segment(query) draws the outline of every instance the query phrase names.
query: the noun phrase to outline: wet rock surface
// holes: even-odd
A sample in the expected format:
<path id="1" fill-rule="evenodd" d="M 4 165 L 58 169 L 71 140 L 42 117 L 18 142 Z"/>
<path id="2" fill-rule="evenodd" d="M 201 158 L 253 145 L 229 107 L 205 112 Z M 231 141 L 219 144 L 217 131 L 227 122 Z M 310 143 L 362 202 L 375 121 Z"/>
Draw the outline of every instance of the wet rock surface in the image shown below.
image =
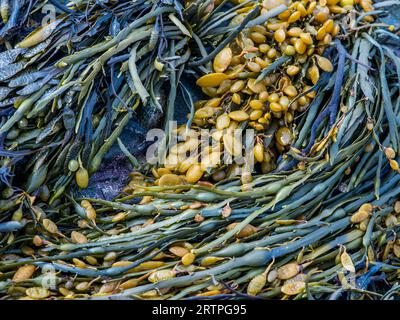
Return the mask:
<path id="1" fill-rule="evenodd" d="M 101 165 L 100 169 L 90 177 L 89 188 L 77 192 L 79 195 L 88 197 L 99 198 L 110 200 L 116 196 L 126 184 L 129 179 L 128 174 L 132 171 L 132 167 L 130 163 L 119 147 L 116 142 L 104 158 Z M 158 128 L 162 127 L 164 119 L 157 113 L 150 114 L 150 112 L 145 113 L 146 118 L 152 115 L 153 119 L 139 119 L 144 113 L 138 110 L 137 114 L 134 115 L 125 128 L 120 138 L 123 143 L 132 155 L 136 157 L 140 163 L 145 163 L 145 156 L 146 148 L 154 142 L 146 140 L 147 132 L 154 127 L 155 122 Z M 180 125 L 186 121 L 186 116 L 189 110 L 185 103 L 181 94 L 181 90 L 178 90 L 177 100 L 174 117 Z M 202 95 L 201 91 L 195 86 L 194 76 L 186 75 L 181 80 L 184 84 L 187 90 L 191 93 L 193 101 L 201 99 Z"/>

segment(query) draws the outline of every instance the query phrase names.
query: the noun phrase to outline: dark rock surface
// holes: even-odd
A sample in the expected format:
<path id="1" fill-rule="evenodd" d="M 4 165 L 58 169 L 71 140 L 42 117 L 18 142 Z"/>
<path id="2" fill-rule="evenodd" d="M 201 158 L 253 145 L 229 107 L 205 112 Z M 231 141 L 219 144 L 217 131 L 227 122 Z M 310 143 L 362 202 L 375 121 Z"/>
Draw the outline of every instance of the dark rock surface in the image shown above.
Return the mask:
<path id="1" fill-rule="evenodd" d="M 101 166 L 98 172 L 94 173 L 90 178 L 90 182 L 88 188 L 79 192 L 80 195 L 89 197 L 100 198 L 110 200 L 116 196 L 126 184 L 129 180 L 128 173 L 132 171 L 132 167 L 128 160 L 119 148 L 118 143 L 115 143 L 104 158 Z M 137 114 L 130 120 L 120 137 L 121 140 L 127 148 L 138 160 L 141 164 L 145 161 L 144 157 L 146 149 L 152 142 L 146 142 L 146 134 L 151 127 L 146 127 L 140 119 L 141 113 L 139 109 Z M 181 90 L 178 90 L 174 117 L 179 124 L 186 122 L 186 116 L 189 111 L 181 95 Z M 195 85 L 193 76 L 185 76 L 181 80 L 185 86 L 191 93 L 193 101 L 199 100 L 202 96 L 201 92 Z M 161 118 L 154 122 L 158 123 L 157 127 L 162 127 L 163 119 Z M 151 123 L 154 121 L 145 121 L 145 123 Z"/>

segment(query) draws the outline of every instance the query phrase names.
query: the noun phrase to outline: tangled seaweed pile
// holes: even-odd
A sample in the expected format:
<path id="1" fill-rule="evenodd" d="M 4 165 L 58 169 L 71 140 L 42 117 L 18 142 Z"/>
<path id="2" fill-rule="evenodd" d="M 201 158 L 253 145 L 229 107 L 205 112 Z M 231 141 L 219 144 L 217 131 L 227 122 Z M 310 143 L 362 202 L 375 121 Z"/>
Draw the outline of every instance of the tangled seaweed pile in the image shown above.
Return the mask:
<path id="1" fill-rule="evenodd" d="M 194 105 L 195 109 L 189 116 L 189 123 L 181 126 L 178 130 L 178 141 L 182 141 L 171 148 L 162 171 L 154 174 L 157 178 L 167 170 L 185 174 L 185 180 L 190 183 L 195 183 L 202 178 L 204 173 L 211 174 L 214 181 L 223 180 L 241 169 L 242 183 L 246 184 L 251 181 L 251 173 L 246 162 L 240 168 L 229 166 L 223 170 L 218 170 L 221 166 L 221 156 L 224 150 L 232 157 L 239 157 L 243 154 L 242 136 L 234 133 L 235 129 L 248 126 L 258 131 L 254 148 L 254 162 L 261 162 L 261 171 L 265 173 L 275 169 L 277 155 L 286 152 L 293 139 L 291 127 L 297 112 L 305 112 L 315 96 L 315 92 L 322 83 L 318 83 L 320 72 L 333 72 L 333 65 L 329 59 L 322 56 L 327 46 L 332 43 L 332 38 L 339 33 L 339 25 L 329 16 L 333 13 L 346 13 L 345 7 L 335 5 L 338 1 L 329 2 L 332 6 L 322 6 L 316 2 L 305 3 L 296 1 L 275 18 L 270 19 L 264 24 L 251 24 L 235 40 L 216 55 L 213 62 L 213 72 L 200 77 L 196 82 L 211 99 L 198 101 Z M 210 150 L 198 150 L 202 128 L 214 129 L 211 134 L 215 142 Z M 271 9 L 275 2 L 266 2 L 263 10 Z M 165 182 L 169 185 L 172 180 L 177 181 L 177 177 L 169 175 Z M 243 13 L 232 20 L 232 24 L 244 18 Z M 194 123 L 194 131 L 188 132 L 185 127 Z M 192 153 L 190 157 L 186 157 L 187 151 Z"/>
<path id="2" fill-rule="evenodd" d="M 399 144 L 400 104 L 399 91 L 400 59 L 390 42 L 399 43 L 399 36 L 393 28 L 376 20 L 393 2 L 350 1 L 346 0 L 294 1 L 266 0 L 261 4 L 248 0 L 225 10 L 228 0 L 213 7 L 214 1 L 188 3 L 184 6 L 176 1 L 133 2 L 127 1 L 109 2 L 79 1 L 67 7 L 59 5 L 64 12 L 54 22 L 54 29 L 48 26 L 18 40 L 12 33 L 14 25 L 25 25 L 26 18 L 18 18 L 23 11 L 31 16 L 38 10 L 27 1 L 13 2 L 12 11 L 2 29 L 3 49 L 0 74 L 6 101 L 14 106 L 5 106 L 1 124 L 3 200 L 0 206 L 0 292 L 4 299 L 86 298 L 101 299 L 127 298 L 144 299 L 276 298 L 287 299 L 391 299 L 399 294 L 400 242 L 398 238 L 400 206 Z M 191 175 L 200 164 L 192 162 L 183 172 L 175 166 L 152 169 L 154 177 L 138 171 L 132 172 L 130 185 L 113 201 L 77 197 L 68 187 L 74 179 L 79 188 L 87 186 L 89 172 L 95 172 L 104 154 L 115 141 L 134 110 L 140 113 L 155 109 L 165 113 L 166 130 L 173 116 L 177 88 L 187 91 L 180 79 L 183 72 L 199 74 L 197 82 L 212 99 L 192 104 L 189 93 L 185 98 L 191 108 L 188 125 L 193 132 L 203 127 L 249 126 L 257 130 L 257 148 L 266 150 L 254 158 L 262 164 L 270 157 L 268 164 L 249 180 L 229 175 L 220 166 L 199 169 L 194 179 Z M 167 102 L 160 101 L 164 90 L 169 93 Z M 225 149 L 227 140 L 221 137 Z"/>

